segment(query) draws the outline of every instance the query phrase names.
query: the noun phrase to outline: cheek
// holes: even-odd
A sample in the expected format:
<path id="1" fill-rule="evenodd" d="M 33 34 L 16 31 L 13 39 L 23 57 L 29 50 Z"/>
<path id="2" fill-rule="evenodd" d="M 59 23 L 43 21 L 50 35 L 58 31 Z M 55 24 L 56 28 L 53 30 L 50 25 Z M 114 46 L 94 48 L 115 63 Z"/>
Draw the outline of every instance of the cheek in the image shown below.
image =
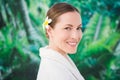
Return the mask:
<path id="1" fill-rule="evenodd" d="M 68 37 L 64 34 L 62 33 L 58 33 L 60 34 L 56 35 L 56 39 L 59 41 L 63 41 Z"/>
<path id="2" fill-rule="evenodd" d="M 79 37 L 79 42 L 82 38 L 82 32 L 78 33 L 80 34 Z"/>
<path id="3" fill-rule="evenodd" d="M 56 41 L 58 41 L 58 44 L 65 42 L 68 38 L 68 36 L 65 32 L 61 32 L 57 34 L 54 35 L 56 36 L 54 36 Z"/>
<path id="4" fill-rule="evenodd" d="M 67 32 L 64 31 L 60 33 L 59 36 L 63 39 L 68 39 L 70 36 L 71 35 Z"/>

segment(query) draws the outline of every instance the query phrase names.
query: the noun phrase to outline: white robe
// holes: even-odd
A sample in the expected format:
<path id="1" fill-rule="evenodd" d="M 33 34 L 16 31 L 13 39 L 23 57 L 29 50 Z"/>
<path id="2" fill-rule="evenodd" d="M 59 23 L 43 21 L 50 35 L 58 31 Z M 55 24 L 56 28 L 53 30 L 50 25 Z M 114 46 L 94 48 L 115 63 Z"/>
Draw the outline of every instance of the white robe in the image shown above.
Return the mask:
<path id="1" fill-rule="evenodd" d="M 40 66 L 37 77 L 37 80 L 84 80 L 84 79 L 80 73 L 79 72 L 77 68 L 73 62 L 70 58 L 71 57 L 67 56 L 69 60 L 68 60 L 62 55 L 56 51 L 53 50 L 48 48 L 49 47 L 43 47 L 45 48 L 40 48 L 40 55 L 41 59 Z"/>

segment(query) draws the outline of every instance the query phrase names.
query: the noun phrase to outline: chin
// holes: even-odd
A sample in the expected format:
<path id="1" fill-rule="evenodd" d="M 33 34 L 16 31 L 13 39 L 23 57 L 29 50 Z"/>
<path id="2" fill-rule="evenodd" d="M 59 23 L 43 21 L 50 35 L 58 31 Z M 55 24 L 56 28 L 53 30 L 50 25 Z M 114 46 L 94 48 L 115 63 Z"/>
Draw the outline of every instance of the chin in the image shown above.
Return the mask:
<path id="1" fill-rule="evenodd" d="M 76 50 L 70 50 L 66 53 L 71 54 L 75 54 L 76 52 Z"/>

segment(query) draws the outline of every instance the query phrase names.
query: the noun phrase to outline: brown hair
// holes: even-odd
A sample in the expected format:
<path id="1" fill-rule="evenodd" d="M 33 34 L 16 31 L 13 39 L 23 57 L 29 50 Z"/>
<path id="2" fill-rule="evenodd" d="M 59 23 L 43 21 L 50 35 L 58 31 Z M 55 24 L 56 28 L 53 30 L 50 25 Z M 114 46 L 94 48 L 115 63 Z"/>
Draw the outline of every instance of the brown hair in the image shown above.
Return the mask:
<path id="1" fill-rule="evenodd" d="M 58 3 L 54 5 L 48 10 L 46 17 L 47 15 L 49 19 L 52 19 L 52 22 L 48 24 L 53 28 L 54 28 L 54 26 L 57 22 L 58 17 L 63 14 L 67 12 L 74 12 L 75 11 L 79 13 L 78 9 L 77 9 L 71 5 L 66 3 Z M 48 36 L 48 34 L 46 33 L 47 38 Z"/>

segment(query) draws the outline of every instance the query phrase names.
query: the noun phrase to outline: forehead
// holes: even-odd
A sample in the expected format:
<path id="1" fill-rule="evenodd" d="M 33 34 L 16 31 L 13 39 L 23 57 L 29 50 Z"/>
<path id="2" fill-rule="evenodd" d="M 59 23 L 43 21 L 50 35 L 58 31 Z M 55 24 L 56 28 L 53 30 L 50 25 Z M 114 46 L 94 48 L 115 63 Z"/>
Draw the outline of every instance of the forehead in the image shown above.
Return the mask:
<path id="1" fill-rule="evenodd" d="M 68 12 L 63 14 L 58 17 L 57 22 L 57 23 L 68 24 L 81 24 L 82 20 L 81 22 L 81 17 L 79 13 L 75 11 L 73 12 Z"/>

